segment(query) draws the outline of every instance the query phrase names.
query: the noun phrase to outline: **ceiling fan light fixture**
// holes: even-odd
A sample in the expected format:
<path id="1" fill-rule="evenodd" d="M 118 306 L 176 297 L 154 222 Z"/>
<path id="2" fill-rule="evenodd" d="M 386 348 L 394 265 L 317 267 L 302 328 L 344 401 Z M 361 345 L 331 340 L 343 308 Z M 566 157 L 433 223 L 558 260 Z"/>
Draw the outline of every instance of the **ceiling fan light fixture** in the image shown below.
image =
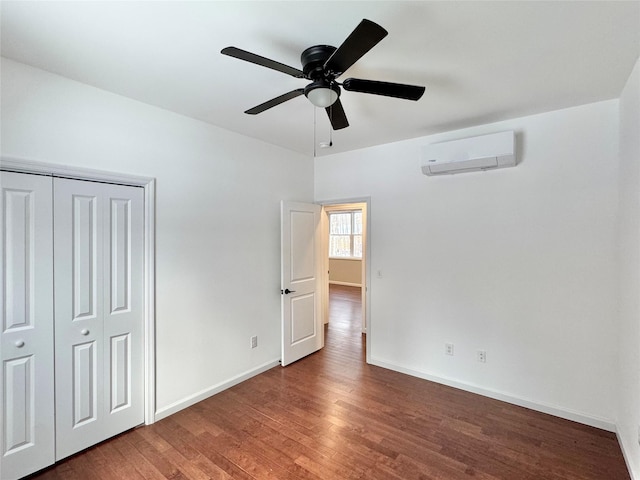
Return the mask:
<path id="1" fill-rule="evenodd" d="M 333 104 L 338 100 L 340 93 L 339 87 L 336 85 L 332 85 L 325 81 L 315 81 L 307 86 L 304 91 L 305 95 L 314 106 L 324 108 L 328 107 Z"/>

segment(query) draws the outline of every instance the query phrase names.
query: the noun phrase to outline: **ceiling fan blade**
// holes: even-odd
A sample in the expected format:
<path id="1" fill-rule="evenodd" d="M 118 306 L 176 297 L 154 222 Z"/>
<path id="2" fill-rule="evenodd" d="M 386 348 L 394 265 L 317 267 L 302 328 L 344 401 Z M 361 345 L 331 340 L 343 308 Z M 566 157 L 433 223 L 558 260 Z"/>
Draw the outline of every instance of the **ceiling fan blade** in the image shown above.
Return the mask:
<path id="1" fill-rule="evenodd" d="M 304 78 L 304 73 L 300 70 L 270 59 L 252 53 L 235 47 L 226 47 L 220 51 L 223 54 L 262 66 L 290 75 L 297 78 Z"/>
<path id="2" fill-rule="evenodd" d="M 343 73 L 352 65 L 365 54 L 385 37 L 388 33 L 383 27 L 367 19 L 363 19 L 362 21 L 325 63 L 324 68 L 333 72 L 337 76 Z"/>
<path id="3" fill-rule="evenodd" d="M 347 118 L 342 105 L 340 99 L 339 99 L 330 106 L 325 108 L 326 111 L 332 126 L 333 130 L 337 130 L 345 128 L 349 126 Z"/>
<path id="4" fill-rule="evenodd" d="M 422 86 L 417 86 L 411 85 L 377 81 L 349 78 L 344 81 L 342 85 L 345 90 L 350 91 L 387 96 L 416 101 L 420 99 L 424 93 L 426 88 Z"/>
<path id="5" fill-rule="evenodd" d="M 244 113 L 253 115 L 261 113 L 284 102 L 299 96 L 304 93 L 304 89 L 297 89 L 290 92 L 284 94 L 252 108 L 246 111 Z"/>

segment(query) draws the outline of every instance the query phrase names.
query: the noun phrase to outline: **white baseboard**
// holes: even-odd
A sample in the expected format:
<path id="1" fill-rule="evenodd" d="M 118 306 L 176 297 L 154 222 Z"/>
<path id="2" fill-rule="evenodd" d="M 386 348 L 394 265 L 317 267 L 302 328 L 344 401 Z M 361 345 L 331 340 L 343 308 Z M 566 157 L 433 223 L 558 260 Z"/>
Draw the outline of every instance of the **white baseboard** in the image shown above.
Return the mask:
<path id="1" fill-rule="evenodd" d="M 452 387 L 530 409 L 612 432 L 616 432 L 616 425 L 612 420 L 588 415 L 555 406 L 537 402 L 518 397 L 505 393 L 481 387 L 476 385 L 406 368 L 372 358 L 370 364 L 377 366 Z"/>
<path id="2" fill-rule="evenodd" d="M 165 418 L 181 410 L 197 403 L 209 397 L 234 386 L 248 379 L 264 372 L 280 364 L 280 360 L 274 360 L 261 365 L 254 369 L 250 370 L 228 380 L 212 386 L 159 409 L 155 413 L 155 421 Z"/>
<path id="3" fill-rule="evenodd" d="M 330 280 L 329 283 L 330 284 L 346 286 L 358 287 L 362 287 L 363 286 L 359 283 L 344 282 L 340 281 Z"/>
<path id="4" fill-rule="evenodd" d="M 617 430 L 616 431 L 616 436 L 624 457 L 628 472 L 629 472 L 631 480 L 640 480 L 640 478 L 634 473 L 630 459 L 630 453 L 626 448 L 625 450 L 625 445 L 622 439 Z"/>

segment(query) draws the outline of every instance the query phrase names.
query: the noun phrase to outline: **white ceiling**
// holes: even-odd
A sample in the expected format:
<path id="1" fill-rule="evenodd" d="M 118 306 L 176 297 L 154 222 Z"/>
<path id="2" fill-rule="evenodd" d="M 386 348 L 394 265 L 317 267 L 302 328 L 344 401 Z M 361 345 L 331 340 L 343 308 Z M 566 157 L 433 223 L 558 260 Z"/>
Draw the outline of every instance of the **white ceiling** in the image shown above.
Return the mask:
<path id="1" fill-rule="evenodd" d="M 1 1 L 1 39 L 3 56 L 94 86 L 306 154 L 314 151 L 314 109 L 303 95 L 253 117 L 243 111 L 307 83 L 303 80 L 220 54 L 222 48 L 232 45 L 301 69 L 300 52 L 314 44 L 339 46 L 364 17 L 386 28 L 390 34 L 342 76 L 424 85 L 428 88 L 419 102 L 343 91 L 342 100 L 351 127 L 333 133 L 334 146 L 317 154 L 334 153 L 618 97 L 640 53 L 640 2 L 440 1 L 287 1 L 114 2 Z M 328 140 L 329 124 L 324 110 L 317 109 L 316 143 Z"/>

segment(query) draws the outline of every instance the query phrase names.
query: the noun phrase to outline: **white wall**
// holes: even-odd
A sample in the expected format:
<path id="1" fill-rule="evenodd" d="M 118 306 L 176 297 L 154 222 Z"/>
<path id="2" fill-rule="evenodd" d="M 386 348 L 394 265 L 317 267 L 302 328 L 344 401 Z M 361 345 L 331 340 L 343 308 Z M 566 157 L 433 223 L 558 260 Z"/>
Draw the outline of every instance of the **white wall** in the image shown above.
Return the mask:
<path id="1" fill-rule="evenodd" d="M 616 241 L 618 103 L 614 100 L 315 159 L 315 199 L 371 197 L 371 251 L 371 362 L 480 392 L 609 429 L 614 429 L 613 387 L 616 362 Z M 506 130 L 517 131 L 519 165 L 515 168 L 439 177 L 422 176 L 419 166 L 421 144 Z M 455 356 L 444 355 L 445 341 L 455 344 Z M 487 350 L 487 364 L 476 361 L 476 350 Z"/>
<path id="2" fill-rule="evenodd" d="M 640 59 L 620 96 L 620 201 L 619 228 L 620 240 L 619 263 L 620 267 L 619 290 L 619 309 L 620 313 L 619 336 L 619 353 L 617 401 L 617 418 L 618 434 L 630 469 L 636 479 L 640 479 L 640 448 L 638 441 L 640 422 Z"/>
<path id="3" fill-rule="evenodd" d="M 329 258 L 329 283 L 345 284 L 355 286 L 361 286 L 362 282 L 362 261 L 358 259 Z"/>
<path id="4" fill-rule="evenodd" d="M 100 90 L 8 60 L 2 60 L 1 154 L 8 156 L 152 177 L 156 177 L 157 211 L 157 272 L 157 409 L 165 414 L 183 406 L 188 399 L 209 392 L 217 386 L 278 360 L 280 356 L 280 256 L 279 199 L 312 201 L 312 159 L 198 121 Z M 259 347 L 251 351 L 249 340 L 251 335 L 259 335 Z"/>

